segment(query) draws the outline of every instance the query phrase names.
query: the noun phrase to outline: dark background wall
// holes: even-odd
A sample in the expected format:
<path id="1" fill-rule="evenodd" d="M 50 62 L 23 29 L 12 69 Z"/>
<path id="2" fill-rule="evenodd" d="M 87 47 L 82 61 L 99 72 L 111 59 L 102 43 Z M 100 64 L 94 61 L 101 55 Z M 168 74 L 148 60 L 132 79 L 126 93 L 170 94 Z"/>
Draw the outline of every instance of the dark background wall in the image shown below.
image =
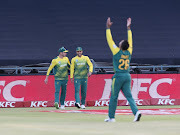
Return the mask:
<path id="1" fill-rule="evenodd" d="M 84 49 L 84 54 L 97 61 L 112 61 L 112 55 L 106 41 L 105 34 L 105 25 L 107 17 L 110 16 L 114 23 L 112 27 L 112 35 L 117 45 L 121 39 L 127 39 L 126 24 L 126 19 L 131 16 L 132 20 L 132 26 L 134 46 L 134 50 L 132 60 L 132 62 L 140 64 L 180 64 L 180 39 L 179 35 L 180 25 L 180 7 L 179 9 L 180 1 L 178 0 L 112 0 L 39 0 L 4 0 L 0 2 L 0 65 L 22 65 L 46 62 L 50 62 L 54 57 L 58 55 L 57 51 L 61 46 L 65 46 L 69 51 L 68 55 L 71 59 L 75 54 L 75 47 L 80 46 Z"/>

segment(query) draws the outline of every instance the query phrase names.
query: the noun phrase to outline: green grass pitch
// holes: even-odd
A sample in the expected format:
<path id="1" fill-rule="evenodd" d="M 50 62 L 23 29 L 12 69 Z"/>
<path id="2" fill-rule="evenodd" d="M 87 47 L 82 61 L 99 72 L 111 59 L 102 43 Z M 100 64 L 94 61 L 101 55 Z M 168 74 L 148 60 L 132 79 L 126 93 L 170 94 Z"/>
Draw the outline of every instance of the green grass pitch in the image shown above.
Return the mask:
<path id="1" fill-rule="evenodd" d="M 140 122 L 132 122 L 134 115 L 116 115 L 116 123 L 105 123 L 104 120 L 107 116 L 105 115 L 94 114 L 72 113 L 65 113 L 43 112 L 36 112 L 42 110 L 55 110 L 55 108 L 50 107 L 48 108 L 0 108 L 0 135 L 180 135 L 180 115 L 143 115 Z M 163 108 L 180 108 L 180 106 L 139 106 L 138 109 Z M 108 107 L 88 107 L 85 109 L 108 109 Z M 129 109 L 129 106 L 122 106 L 117 109 Z M 76 108 L 72 107 L 67 107 L 66 110 L 77 110 Z"/>

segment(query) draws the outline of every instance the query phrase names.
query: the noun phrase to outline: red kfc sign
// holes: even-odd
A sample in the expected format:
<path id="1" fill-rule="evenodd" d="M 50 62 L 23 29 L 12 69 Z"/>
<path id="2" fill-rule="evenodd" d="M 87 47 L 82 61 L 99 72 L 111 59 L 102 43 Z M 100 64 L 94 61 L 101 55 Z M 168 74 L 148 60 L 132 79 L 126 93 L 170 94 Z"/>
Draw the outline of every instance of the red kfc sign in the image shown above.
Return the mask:
<path id="1" fill-rule="evenodd" d="M 55 90 L 54 85 L 54 77 L 52 74 L 49 78 L 49 81 L 47 85 L 44 83 L 45 75 L 39 75 L 35 76 L 0 76 L 0 107 L 44 107 L 53 106 L 54 100 L 54 94 Z M 180 104 L 180 75 L 178 74 L 131 74 L 132 80 L 131 85 L 133 98 L 134 98 L 137 105 L 176 105 Z M 88 106 L 109 106 L 109 101 L 111 90 L 112 78 L 112 73 L 107 75 L 92 75 L 88 80 L 87 98 L 86 99 Z M 66 98 L 65 105 L 68 106 L 74 106 L 74 84 L 68 81 Z M 119 102 L 117 103 L 120 105 L 129 105 L 121 91 L 118 98 Z"/>

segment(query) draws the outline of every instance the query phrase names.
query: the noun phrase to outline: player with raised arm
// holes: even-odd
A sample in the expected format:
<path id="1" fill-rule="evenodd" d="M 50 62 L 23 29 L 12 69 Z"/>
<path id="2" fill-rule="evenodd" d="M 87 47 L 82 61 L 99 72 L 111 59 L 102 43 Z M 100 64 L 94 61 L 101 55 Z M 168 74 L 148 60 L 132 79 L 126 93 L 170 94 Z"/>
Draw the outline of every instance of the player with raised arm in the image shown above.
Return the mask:
<path id="1" fill-rule="evenodd" d="M 59 52 L 59 56 L 58 56 L 52 60 L 50 67 L 48 69 L 45 80 L 44 80 L 47 85 L 48 82 L 48 78 L 50 73 L 53 68 L 54 68 L 55 84 L 55 101 L 54 106 L 57 108 L 55 109 L 59 109 L 59 96 L 60 98 L 61 109 L 65 109 L 64 103 L 66 95 L 66 90 L 68 79 L 68 70 L 70 70 L 70 63 L 68 57 L 66 57 L 68 50 L 67 50 L 63 47 L 61 47 L 58 52 Z M 61 89 L 61 98 L 59 94 L 60 90 L 60 87 Z"/>
<path id="2" fill-rule="evenodd" d="M 115 122 L 115 111 L 116 111 L 118 96 L 121 89 L 122 91 L 129 103 L 132 111 L 135 116 L 134 120 L 133 121 L 135 122 L 140 120 L 141 114 L 136 105 L 131 93 L 131 77 L 129 71 L 129 66 L 133 49 L 132 37 L 132 33 L 130 28 L 131 24 L 131 18 L 128 18 L 127 21 L 127 26 L 128 40 L 124 40 L 120 41 L 119 46 L 120 47 L 117 47 L 112 38 L 110 27 L 111 27 L 113 23 L 111 22 L 110 18 L 107 19 L 106 28 L 106 36 L 108 44 L 112 52 L 113 56 L 113 65 L 115 73 L 113 77 L 110 101 L 109 106 L 109 110 L 108 114 L 109 118 L 104 120 L 106 121 L 104 122 Z"/>

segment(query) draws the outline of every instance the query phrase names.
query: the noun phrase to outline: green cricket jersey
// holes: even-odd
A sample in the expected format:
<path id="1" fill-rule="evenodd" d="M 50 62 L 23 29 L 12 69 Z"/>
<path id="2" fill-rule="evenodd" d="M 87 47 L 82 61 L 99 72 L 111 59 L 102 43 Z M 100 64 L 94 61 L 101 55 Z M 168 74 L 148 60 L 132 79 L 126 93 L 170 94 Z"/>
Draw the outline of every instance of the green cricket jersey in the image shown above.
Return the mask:
<path id="1" fill-rule="evenodd" d="M 49 75 L 51 70 L 54 68 L 54 72 L 55 80 L 68 80 L 68 69 L 70 69 L 70 63 L 68 57 L 66 57 L 60 58 L 58 55 L 57 57 L 53 59 L 49 68 L 47 72 L 47 75 Z"/>
<path id="2" fill-rule="evenodd" d="M 70 77 L 71 78 L 75 77 L 73 78 L 77 79 L 86 78 L 89 76 L 87 76 L 88 72 L 87 66 L 89 66 L 89 72 L 93 72 L 93 65 L 90 60 L 88 56 L 81 55 L 83 56 L 80 57 L 76 56 L 73 58 L 72 58 L 71 62 Z"/>
<path id="3" fill-rule="evenodd" d="M 116 46 L 112 38 L 112 37 L 110 29 L 107 29 L 106 32 L 106 36 L 108 44 L 113 54 L 113 66 L 116 74 L 117 73 L 129 73 L 129 68 L 132 52 L 133 48 L 132 41 L 132 33 L 130 29 L 128 31 L 128 40 L 129 46 L 128 50 L 125 51 L 121 50 L 120 49 L 120 48 Z"/>

